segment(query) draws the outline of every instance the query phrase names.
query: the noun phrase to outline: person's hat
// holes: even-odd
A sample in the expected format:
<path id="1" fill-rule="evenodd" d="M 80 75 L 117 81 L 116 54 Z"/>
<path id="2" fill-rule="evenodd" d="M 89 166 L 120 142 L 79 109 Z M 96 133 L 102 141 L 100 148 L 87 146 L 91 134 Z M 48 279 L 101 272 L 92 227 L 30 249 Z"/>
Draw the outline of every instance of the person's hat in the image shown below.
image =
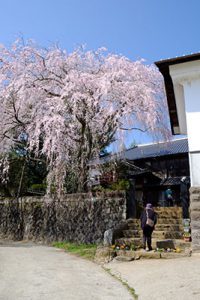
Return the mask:
<path id="1" fill-rule="evenodd" d="M 152 209 L 153 207 L 154 206 L 150 203 L 147 203 L 146 205 L 146 209 Z"/>

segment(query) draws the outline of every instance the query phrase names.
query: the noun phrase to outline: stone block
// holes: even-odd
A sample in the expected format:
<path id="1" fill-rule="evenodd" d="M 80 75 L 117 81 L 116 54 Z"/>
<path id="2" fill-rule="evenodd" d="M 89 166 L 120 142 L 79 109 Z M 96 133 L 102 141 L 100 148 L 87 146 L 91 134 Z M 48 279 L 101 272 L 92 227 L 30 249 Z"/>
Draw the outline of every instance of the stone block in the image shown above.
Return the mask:
<path id="1" fill-rule="evenodd" d="M 191 222 L 194 221 L 200 221 L 200 212 L 198 211 L 191 211 L 190 218 L 191 216 Z"/>
<path id="2" fill-rule="evenodd" d="M 191 256 L 188 251 L 188 253 L 183 252 L 179 253 L 171 252 L 161 252 L 161 258 L 169 259 L 180 258 L 188 256 Z"/>
<path id="3" fill-rule="evenodd" d="M 195 241 L 193 241 L 192 244 L 192 253 L 200 253 L 200 243 L 195 243 Z"/>
<path id="4" fill-rule="evenodd" d="M 186 242 L 183 240 L 174 240 L 175 246 L 175 248 L 179 248 L 184 250 L 188 248 L 191 248 L 191 242 Z"/>
<path id="5" fill-rule="evenodd" d="M 96 251 L 94 261 L 99 264 L 102 264 L 107 263 L 112 260 L 115 256 L 115 251 L 113 250 L 109 247 L 103 247 L 99 246 Z"/>
<path id="6" fill-rule="evenodd" d="M 191 224 L 191 228 L 200 230 L 200 220 L 198 221 L 196 221 L 192 220 Z"/>
<path id="7" fill-rule="evenodd" d="M 200 195 L 196 194 L 192 194 L 194 195 L 190 195 L 190 202 L 195 202 L 199 203 L 200 199 Z"/>
<path id="8" fill-rule="evenodd" d="M 161 255 L 160 256 L 160 252 L 150 251 L 146 252 L 146 251 L 142 249 L 142 250 L 135 251 L 135 257 L 137 257 L 141 259 L 160 259 Z"/>
<path id="9" fill-rule="evenodd" d="M 200 201 L 198 202 L 194 202 L 193 200 L 190 204 L 190 210 L 193 211 L 200 211 Z"/>
<path id="10" fill-rule="evenodd" d="M 132 246 L 140 247 L 141 246 L 142 248 L 142 239 L 140 238 L 123 238 L 125 237 L 117 239 L 116 238 L 115 243 L 120 245 L 124 244 Z"/>
<path id="11" fill-rule="evenodd" d="M 190 190 L 190 195 L 196 194 L 200 194 L 200 187 L 191 187 Z"/>
<path id="12" fill-rule="evenodd" d="M 173 224 L 167 223 L 169 224 L 156 224 L 156 230 L 161 231 L 169 232 L 176 231 L 181 231 L 179 230 L 183 231 L 183 226 L 179 224 Z"/>
<path id="13" fill-rule="evenodd" d="M 105 231 L 104 234 L 104 238 L 103 242 L 104 246 L 108 246 L 112 245 L 113 235 L 113 230 L 111 229 L 109 229 Z"/>
<path id="14" fill-rule="evenodd" d="M 124 256 L 117 256 L 115 259 L 115 260 L 120 261 L 126 262 L 131 261 L 135 260 L 134 259 L 134 257 Z"/>
<path id="15" fill-rule="evenodd" d="M 163 249 L 169 249 L 167 248 L 171 249 L 175 249 L 175 246 L 173 240 L 169 239 L 165 240 L 161 240 L 156 242 L 156 248 Z"/>
<path id="16" fill-rule="evenodd" d="M 182 232 L 178 231 L 159 231 L 155 230 L 153 233 L 153 238 L 157 238 L 159 240 L 174 239 L 178 239 L 182 238 Z"/>
<path id="17" fill-rule="evenodd" d="M 139 231 L 137 230 L 125 230 L 123 231 L 124 237 L 129 238 L 136 237 L 140 237 L 141 235 Z"/>
<path id="18" fill-rule="evenodd" d="M 195 241 L 199 241 L 198 244 L 199 242 L 199 246 L 200 244 L 200 231 L 197 229 L 193 229 L 192 227 L 192 233 L 191 231 L 192 236 L 192 240 L 195 244 Z"/>
<path id="19" fill-rule="evenodd" d="M 116 252 L 117 256 L 123 256 L 135 258 L 135 251 L 131 250 L 117 250 Z"/>
<path id="20" fill-rule="evenodd" d="M 156 226 L 157 229 L 157 225 L 167 224 L 182 225 L 182 218 L 177 218 L 179 219 L 175 218 L 158 218 Z"/>

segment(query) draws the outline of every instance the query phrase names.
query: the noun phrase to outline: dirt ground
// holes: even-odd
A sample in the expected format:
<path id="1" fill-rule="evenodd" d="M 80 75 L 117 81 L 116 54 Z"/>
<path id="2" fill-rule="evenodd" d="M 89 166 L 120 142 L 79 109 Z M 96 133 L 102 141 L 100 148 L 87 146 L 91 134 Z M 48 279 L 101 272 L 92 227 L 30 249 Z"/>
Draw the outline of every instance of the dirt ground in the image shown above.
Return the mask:
<path id="1" fill-rule="evenodd" d="M 103 270 L 100 266 L 67 253 L 60 249 L 23 242 L 8 242 L 0 240 L 0 300 L 61 300 L 121 300 L 129 300 L 133 299 L 126 288 L 118 281 Z M 188 257 L 173 259 L 144 259 L 128 262 L 113 261 L 103 266 L 119 277 L 131 287 L 134 288 L 139 300 L 187 300 L 200 299 L 200 255 L 192 255 L 192 257 Z"/>
<path id="2" fill-rule="evenodd" d="M 200 256 L 194 255 L 191 257 L 173 259 L 150 259 L 127 262 L 113 261 L 106 265 L 110 268 L 112 273 L 120 276 L 123 280 L 127 280 L 128 284 L 135 289 L 136 294 L 139 296 L 138 300 L 187 300 L 200 299 Z"/>
<path id="3" fill-rule="evenodd" d="M 16 242 L 10 242 L 0 241 L 0 300 L 89 300 L 131 300 L 133 299 L 126 288 L 118 281 L 110 275 L 98 265 L 89 261 L 82 259 L 56 248 L 36 245 L 32 243 Z"/>

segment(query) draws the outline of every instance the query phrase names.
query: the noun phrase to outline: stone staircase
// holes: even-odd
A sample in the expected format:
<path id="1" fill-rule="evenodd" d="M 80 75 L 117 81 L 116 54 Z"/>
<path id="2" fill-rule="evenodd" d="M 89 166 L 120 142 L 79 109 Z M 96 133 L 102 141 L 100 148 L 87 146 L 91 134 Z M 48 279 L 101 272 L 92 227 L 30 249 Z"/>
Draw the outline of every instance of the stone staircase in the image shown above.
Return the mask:
<path id="1" fill-rule="evenodd" d="M 157 223 L 154 231 L 152 235 L 152 245 L 155 249 L 156 245 L 156 241 L 158 240 L 173 239 L 176 246 L 183 247 L 185 244 L 183 240 L 183 228 L 182 211 L 182 207 L 157 207 L 155 210 L 158 215 Z M 129 245 L 133 245 L 137 247 L 142 247 L 142 231 L 140 225 L 140 219 L 127 219 L 128 229 L 123 231 L 123 237 L 115 240 L 115 243 L 120 245 L 125 244 Z M 189 246 L 188 244 L 185 246 Z"/>

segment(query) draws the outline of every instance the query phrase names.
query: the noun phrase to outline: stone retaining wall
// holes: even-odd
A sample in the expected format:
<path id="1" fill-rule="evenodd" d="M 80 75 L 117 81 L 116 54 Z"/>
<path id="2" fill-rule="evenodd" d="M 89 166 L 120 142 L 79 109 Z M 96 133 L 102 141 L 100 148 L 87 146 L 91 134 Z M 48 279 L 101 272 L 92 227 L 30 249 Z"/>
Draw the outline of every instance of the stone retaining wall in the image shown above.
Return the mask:
<path id="1" fill-rule="evenodd" d="M 60 241 L 65 240 L 86 243 L 92 243 L 101 242 L 105 231 L 116 226 L 126 218 L 126 204 L 125 193 L 121 192 L 114 192 L 110 193 L 104 193 L 94 197 L 87 194 L 78 194 L 66 195 L 65 198 L 59 201 L 41 197 L 25 197 L 20 199 L 18 204 L 15 199 L 0 199 L 0 235 L 6 237 L 19 240 L 22 239 L 40 240 L 48 242 L 55 240 Z"/>
<path id="2" fill-rule="evenodd" d="M 193 187 L 191 188 L 190 189 L 190 211 L 191 225 L 192 243 L 192 248 L 193 252 L 200 252 L 200 187 Z"/>

